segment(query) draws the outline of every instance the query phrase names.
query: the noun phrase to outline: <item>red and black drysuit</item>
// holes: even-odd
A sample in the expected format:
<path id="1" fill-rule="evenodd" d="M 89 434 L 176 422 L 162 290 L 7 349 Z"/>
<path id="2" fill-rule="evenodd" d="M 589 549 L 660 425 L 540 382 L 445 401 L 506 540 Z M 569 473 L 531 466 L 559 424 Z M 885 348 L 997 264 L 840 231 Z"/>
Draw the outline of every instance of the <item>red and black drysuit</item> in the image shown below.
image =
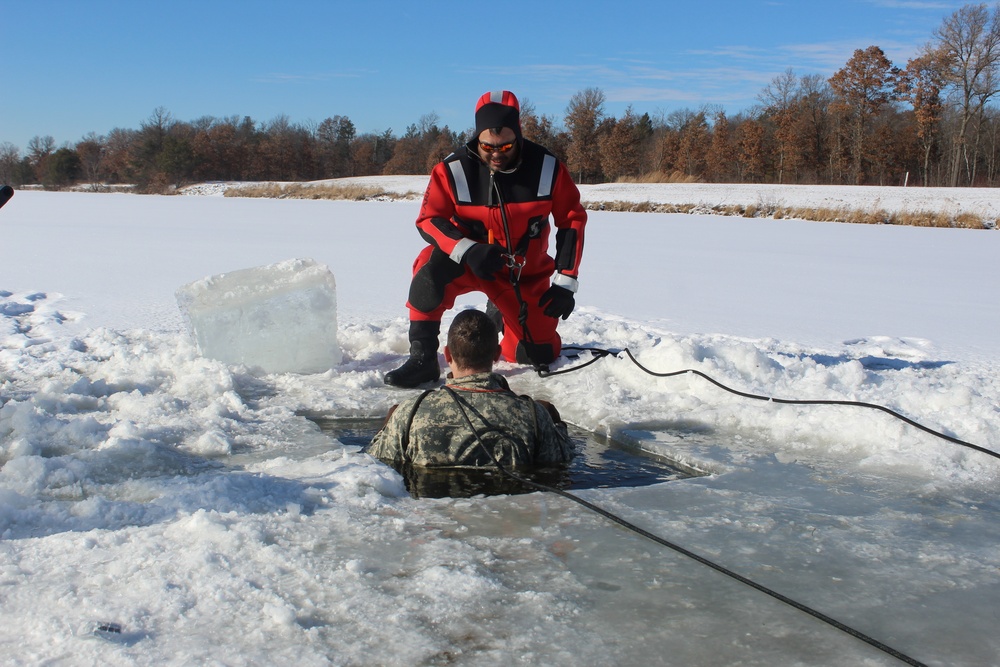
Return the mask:
<path id="1" fill-rule="evenodd" d="M 415 259 L 407 306 L 410 310 L 411 341 L 416 332 L 433 330 L 436 336 L 443 313 L 453 307 L 456 297 L 472 291 L 483 291 L 503 316 L 504 334 L 501 346 L 504 359 L 521 363 L 548 363 L 558 356 L 562 345 L 556 329 L 557 318 L 546 316 L 538 302 L 551 283 L 575 292 L 587 218 L 577 188 L 564 165 L 543 146 L 519 138 L 520 159 L 515 167 L 505 172 L 493 172 L 478 156 L 475 140 L 434 167 L 416 224 L 422 236 L 430 244 Z M 490 280 L 480 278 L 461 260 L 474 243 L 488 243 L 491 231 L 494 241 L 522 267 L 504 267 Z M 556 257 L 549 256 L 550 218 L 556 226 Z"/>

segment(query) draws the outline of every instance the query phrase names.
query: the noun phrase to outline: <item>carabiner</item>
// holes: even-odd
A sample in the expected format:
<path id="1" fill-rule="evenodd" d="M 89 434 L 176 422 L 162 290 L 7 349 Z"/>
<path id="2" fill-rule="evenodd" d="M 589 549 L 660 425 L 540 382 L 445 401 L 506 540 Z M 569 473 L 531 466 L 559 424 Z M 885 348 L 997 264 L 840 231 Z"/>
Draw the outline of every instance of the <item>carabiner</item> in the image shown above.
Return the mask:
<path id="1" fill-rule="evenodd" d="M 510 273 L 511 282 L 516 283 L 519 281 L 521 273 L 526 263 L 526 258 L 518 258 L 518 256 L 511 254 L 504 254 L 503 257 L 505 257 L 507 261 L 507 267 Z"/>

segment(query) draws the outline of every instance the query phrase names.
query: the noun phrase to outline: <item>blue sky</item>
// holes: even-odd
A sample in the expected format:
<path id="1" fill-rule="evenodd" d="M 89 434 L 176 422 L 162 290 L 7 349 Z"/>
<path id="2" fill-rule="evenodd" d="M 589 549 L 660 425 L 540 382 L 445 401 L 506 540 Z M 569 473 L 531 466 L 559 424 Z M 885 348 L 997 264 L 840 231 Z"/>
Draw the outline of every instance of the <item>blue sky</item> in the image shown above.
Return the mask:
<path id="1" fill-rule="evenodd" d="M 392 130 L 398 134 L 427 114 L 436 114 L 440 123 L 460 132 L 471 126 L 475 100 L 486 90 L 508 88 L 560 123 L 572 94 L 592 86 L 606 92 L 606 113 L 619 117 L 630 103 L 638 113 L 665 114 L 678 109 L 717 105 L 732 113 L 748 109 L 771 80 L 791 66 L 796 74 L 832 75 L 856 50 L 878 44 L 895 64 L 903 67 L 945 18 L 967 2 L 941 0 L 671 0 L 461 2 L 450 0 L 283 1 L 243 0 L 87 0 L 0 0 L 0 140 L 24 149 L 34 135 L 52 135 L 58 145 L 74 144 L 90 131 L 102 135 L 115 127 L 137 128 L 160 106 L 178 120 L 238 115 L 265 122 L 283 114 L 296 123 L 316 123 L 336 114 L 349 116 L 360 132 Z"/>

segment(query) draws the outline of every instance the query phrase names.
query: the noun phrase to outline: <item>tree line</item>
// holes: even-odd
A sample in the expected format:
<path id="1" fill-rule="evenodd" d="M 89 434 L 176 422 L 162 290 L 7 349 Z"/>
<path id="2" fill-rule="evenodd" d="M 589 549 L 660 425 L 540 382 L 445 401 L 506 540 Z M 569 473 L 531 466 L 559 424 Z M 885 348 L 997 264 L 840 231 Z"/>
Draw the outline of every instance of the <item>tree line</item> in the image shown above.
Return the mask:
<path id="1" fill-rule="evenodd" d="M 1000 90 L 1000 5 L 968 4 L 946 17 L 917 55 L 901 67 L 893 64 L 878 45 L 860 49 L 830 78 L 786 70 L 762 90 L 752 108 L 733 115 L 711 105 L 656 115 L 635 113 L 630 106 L 618 119 L 605 113 L 606 94 L 596 87 L 583 90 L 571 97 L 562 120 L 537 113 L 530 100 L 522 100 L 523 135 L 546 146 L 564 161 L 581 184 L 622 180 L 896 185 L 995 186 L 1000 180 L 1000 115 L 993 103 Z M 102 136 L 91 133 L 75 144 L 57 147 L 51 136 L 33 137 L 24 153 L 10 143 L 0 143 L 0 182 L 61 187 L 77 183 L 130 183 L 147 192 L 159 192 L 184 183 L 207 181 L 297 181 L 368 175 L 425 174 L 451 151 L 472 138 L 473 129 L 457 132 L 439 124 L 436 114 L 425 115 L 403 132 L 359 133 L 351 118 L 335 115 L 313 125 L 293 124 L 286 115 L 261 123 L 249 117 L 203 118 L 185 123 L 160 107 L 136 129 L 115 129 Z"/>

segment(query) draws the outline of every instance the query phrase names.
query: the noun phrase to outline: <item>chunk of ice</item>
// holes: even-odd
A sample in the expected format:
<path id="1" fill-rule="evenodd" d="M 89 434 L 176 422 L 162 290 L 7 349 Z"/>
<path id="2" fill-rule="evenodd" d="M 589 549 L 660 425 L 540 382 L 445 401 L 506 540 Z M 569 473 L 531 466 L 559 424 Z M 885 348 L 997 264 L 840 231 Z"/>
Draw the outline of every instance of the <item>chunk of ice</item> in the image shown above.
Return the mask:
<path id="1" fill-rule="evenodd" d="M 180 287 L 176 293 L 177 301 L 202 355 L 227 363 L 256 367 L 268 373 L 316 373 L 328 370 L 342 362 L 342 353 L 337 339 L 336 290 L 334 276 L 327 266 L 310 259 L 293 259 L 266 266 L 238 270 L 204 278 Z"/>

